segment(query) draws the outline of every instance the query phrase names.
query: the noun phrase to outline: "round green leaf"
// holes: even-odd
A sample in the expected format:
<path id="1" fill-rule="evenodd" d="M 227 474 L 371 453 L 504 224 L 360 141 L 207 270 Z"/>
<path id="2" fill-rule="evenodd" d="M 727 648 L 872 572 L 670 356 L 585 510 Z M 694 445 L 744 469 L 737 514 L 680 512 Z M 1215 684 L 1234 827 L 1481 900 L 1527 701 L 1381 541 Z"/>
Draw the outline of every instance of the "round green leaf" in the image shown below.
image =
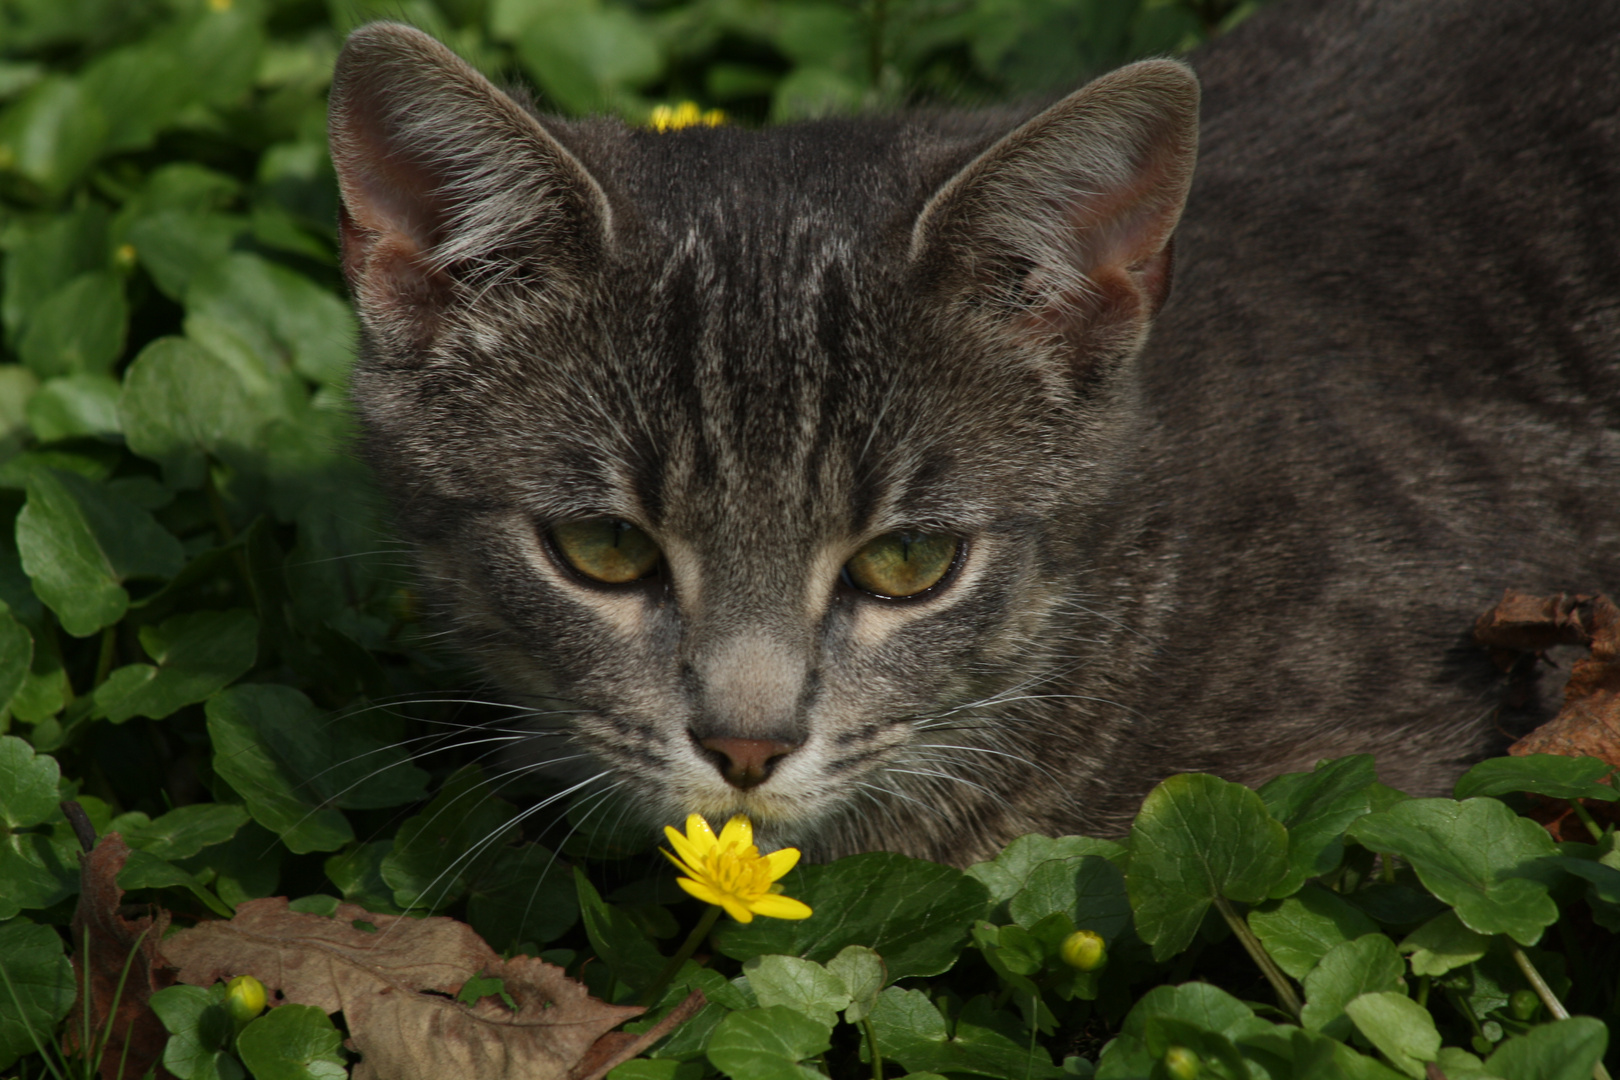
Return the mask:
<path id="1" fill-rule="evenodd" d="M 822 1023 L 790 1008 L 779 1006 L 742 1010 L 726 1016 L 715 1029 L 707 1044 L 707 1056 L 716 1067 L 735 1080 L 820 1080 L 823 1074 L 798 1063 L 825 1052 L 830 1046 L 831 1023 Z"/>
<path id="2" fill-rule="evenodd" d="M 343 1037 L 322 1009 L 298 1004 L 283 1004 L 245 1026 L 237 1039 L 237 1049 L 242 1062 L 256 1080 L 344 1080 L 348 1075 L 341 1047 Z"/>
<path id="3" fill-rule="evenodd" d="M 116 724 L 137 715 L 161 720 L 186 705 L 203 701 L 247 672 L 253 665 L 257 653 L 258 623 L 251 613 L 241 609 L 219 612 L 207 611 L 173 617 L 154 627 L 144 627 L 139 634 L 142 646 L 157 665 L 135 664 L 114 671 L 96 692 L 96 711 Z"/>
<path id="4" fill-rule="evenodd" d="M 1399 952 L 1409 955 L 1413 974 L 1420 976 L 1438 976 L 1477 960 L 1486 954 L 1490 939 L 1467 928 L 1453 911 L 1448 911 L 1426 923 L 1410 934 L 1400 943 Z"/>
<path id="5" fill-rule="evenodd" d="M 24 176 L 52 197 L 65 193 L 80 177 L 102 150 L 108 131 L 108 122 L 98 104 L 77 80 L 53 74 L 40 81 L 0 115 L 0 167 Z"/>
<path id="6" fill-rule="evenodd" d="M 467 766 L 451 776 L 436 797 L 420 813 L 403 821 L 395 837 L 393 849 L 382 865 L 383 878 L 395 889 L 395 902 L 404 908 L 425 907 L 436 911 L 460 897 L 481 866 L 517 837 L 517 828 L 511 823 L 517 812 L 510 804 L 493 796 L 477 766 Z"/>
<path id="7" fill-rule="evenodd" d="M 226 1050 L 234 1027 L 223 1006 L 224 989 L 221 985 L 210 988 L 178 984 L 156 992 L 149 999 L 150 1005 L 171 1035 L 164 1052 L 164 1066 L 180 1080 L 239 1080 L 244 1075 L 240 1065 Z"/>
<path id="8" fill-rule="evenodd" d="M 0 737 L 0 824 L 12 831 L 41 823 L 56 815 L 58 808 L 59 769 L 56 761 L 48 755 L 39 754 L 23 739 L 8 735 Z"/>
<path id="9" fill-rule="evenodd" d="M 1594 1067 L 1603 1060 L 1608 1040 L 1608 1031 L 1602 1021 L 1588 1017 L 1575 1017 L 1535 1027 L 1525 1034 L 1508 1040 L 1493 1053 L 1485 1064 L 1490 1073 L 1515 1080 L 1586 1080 L 1593 1075 Z"/>
<path id="10" fill-rule="evenodd" d="M 975 920 L 983 917 L 989 905 L 984 886 L 957 870 L 893 853 L 873 852 L 796 870 L 783 879 L 787 894 L 807 903 L 815 913 L 808 919 L 793 921 L 760 918 L 747 925 L 726 920 L 715 930 L 714 941 L 719 951 L 740 960 L 772 952 L 824 962 L 852 943 L 872 948 L 883 957 L 891 980 L 908 976 L 938 974 L 953 966 Z"/>
<path id="11" fill-rule="evenodd" d="M 1442 799 L 1410 800 L 1358 820 L 1349 828 L 1349 836 L 1374 851 L 1398 856 L 1410 862 L 1422 882 L 1437 897 L 1453 907 L 1464 924 L 1480 934 L 1508 933 L 1523 945 L 1534 944 L 1559 915 L 1544 880 L 1555 868 L 1539 861 L 1558 853 L 1545 828 L 1518 816 L 1496 799 L 1478 798 L 1460 802 Z"/>
<path id="12" fill-rule="evenodd" d="M 81 475 L 40 468 L 30 474 L 27 483 L 28 500 L 17 520 L 17 542 L 23 565 L 39 598 L 54 610 L 66 632 L 81 638 L 119 620 L 127 609 L 130 600 L 121 583 L 132 578 L 168 578 L 179 571 L 185 560 L 179 541 L 144 510 Z"/>
<path id="13" fill-rule="evenodd" d="M 322 771 L 320 765 L 310 760 L 310 749 L 318 756 L 330 741 L 321 737 L 326 727 L 323 715 L 297 689 L 277 684 L 251 684 L 234 687 L 210 699 L 206 708 L 215 771 L 241 795 L 254 819 L 278 835 L 295 853 L 334 850 L 353 839 L 352 829 L 340 811 L 325 804 L 321 791 L 313 786 L 309 776 Z"/>
<path id="14" fill-rule="evenodd" d="M 1592 798 L 1607 801 L 1620 800 L 1620 792 L 1602 781 L 1615 773 L 1615 767 L 1597 758 L 1544 754 L 1491 758 L 1473 767 L 1459 779 L 1454 790 L 1454 797 L 1459 800 L 1485 796 L 1497 796 L 1511 792 L 1530 792 L 1560 799 Z"/>
<path id="15" fill-rule="evenodd" d="M 1184 950 L 1191 942 L 1209 906 L 1217 896 L 1253 903 L 1264 899 L 1273 885 L 1288 871 L 1286 828 L 1272 817 L 1259 795 L 1246 787 L 1203 774 L 1185 774 L 1169 778 L 1149 794 L 1133 825 L 1127 885 L 1139 935 L 1152 946 L 1155 959 L 1161 961 Z"/>
<path id="16" fill-rule="evenodd" d="M 1401 993 L 1378 992 L 1360 995 L 1344 1005 L 1344 1009 L 1361 1032 L 1398 1070 L 1417 1080 L 1425 1077 L 1425 1062 L 1436 1061 L 1441 1043 L 1441 1038 L 1428 1011 Z"/>
<path id="17" fill-rule="evenodd" d="M 1269 890 L 1272 898 L 1294 895 L 1307 879 L 1331 872 L 1342 858 L 1344 830 L 1353 820 L 1371 811 L 1372 790 L 1377 780 L 1372 756 L 1358 755 L 1319 765 L 1313 772 L 1283 774 L 1258 790 L 1269 811 L 1289 830 L 1289 873 Z"/>
<path id="18" fill-rule="evenodd" d="M 40 441 L 46 443 L 69 438 L 110 436 L 119 434 L 120 426 L 117 407 L 121 389 L 120 383 L 110 376 L 99 374 L 77 374 L 48 380 L 27 403 L 28 424 Z"/>
<path id="19" fill-rule="evenodd" d="M 837 1014 L 850 1005 L 851 997 L 841 978 L 820 964 L 790 956 L 768 955 L 753 958 L 744 964 L 744 971 L 760 1005 L 764 1008 L 780 1004 L 831 1028 L 837 1022 Z"/>
<path id="20" fill-rule="evenodd" d="M 121 279 L 111 271 L 101 270 L 81 275 L 48 296 L 31 315 L 18 349 L 22 360 L 42 378 L 73 374 L 107 374 L 123 350 L 129 313 Z"/>
<path id="21" fill-rule="evenodd" d="M 1116 865 L 1096 855 L 1085 855 L 1075 859 L 1047 861 L 1034 868 L 1026 880 L 1025 887 L 1009 901 L 1009 914 L 1016 923 L 1027 928 L 1058 912 L 1068 915 L 1075 928 L 1095 931 L 1111 944 L 1130 922 L 1131 910 L 1124 875 Z"/>
<path id="22" fill-rule="evenodd" d="M 316 382 L 331 384 L 344 380 L 356 347 L 357 325 L 349 308 L 336 295 L 299 274 L 254 255 L 239 253 L 231 255 L 191 282 L 185 298 L 188 315 L 230 326 L 267 370 L 290 369 Z"/>
<path id="23" fill-rule="evenodd" d="M 0 1070 L 7 1070 L 18 1058 L 54 1044 L 56 1026 L 67 1014 L 76 998 L 74 975 L 58 931 L 49 926 L 38 925 L 24 918 L 0 924 Z"/>
<path id="24" fill-rule="evenodd" d="M 1334 892 L 1309 884 L 1295 895 L 1251 910 L 1247 917 L 1249 925 L 1278 965 L 1289 975 L 1300 980 L 1335 946 L 1378 930 L 1373 921 Z"/>
<path id="25" fill-rule="evenodd" d="M 29 674 L 33 657 L 33 640 L 27 628 L 14 617 L 4 603 L 0 600 L 0 714 L 4 714 Z"/>
<path id="26" fill-rule="evenodd" d="M 1349 1035 L 1349 1023 L 1343 1020 L 1345 1005 L 1362 994 L 1398 990 L 1406 968 L 1391 939 L 1381 933 L 1370 933 L 1332 947 L 1304 979 L 1306 1001 L 1300 1020 L 1308 1030 L 1319 1031 L 1342 1040 Z"/>

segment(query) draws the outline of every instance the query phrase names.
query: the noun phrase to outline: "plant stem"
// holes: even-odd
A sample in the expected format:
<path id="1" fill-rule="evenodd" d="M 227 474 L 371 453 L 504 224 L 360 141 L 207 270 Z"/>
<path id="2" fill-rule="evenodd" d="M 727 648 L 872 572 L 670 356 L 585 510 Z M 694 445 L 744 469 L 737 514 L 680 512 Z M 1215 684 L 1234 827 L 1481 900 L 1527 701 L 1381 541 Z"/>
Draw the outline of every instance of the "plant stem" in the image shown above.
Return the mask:
<path id="1" fill-rule="evenodd" d="M 1302 1004 L 1291 982 L 1276 964 L 1249 928 L 1244 920 L 1240 918 L 1225 897 L 1217 896 L 1213 899 L 1215 906 L 1244 947 L 1255 961 L 1276 993 L 1280 1003 L 1289 1014 L 1297 1019 L 1302 1011 Z"/>
<path id="2" fill-rule="evenodd" d="M 883 1062 L 878 1046 L 874 1030 L 868 1017 L 863 1017 L 860 1022 L 869 1050 L 871 1061 L 871 1072 L 872 1080 L 883 1080 Z"/>
<path id="3" fill-rule="evenodd" d="M 1519 945 L 1509 939 L 1507 943 L 1510 954 L 1550 1014 L 1557 1020 L 1569 1019 L 1570 1015 Z M 1594 1066 L 1593 1075 L 1595 1080 L 1611 1080 L 1610 1075 L 1601 1061 Z"/>
<path id="4" fill-rule="evenodd" d="M 1603 830 L 1585 807 L 1581 799 L 1574 799 L 1569 802 L 1573 811 L 1577 817 L 1585 826 L 1595 841 L 1601 841 L 1603 837 Z"/>
<path id="5" fill-rule="evenodd" d="M 116 625 L 109 625 L 103 629 L 97 666 L 92 687 L 98 687 L 104 682 L 111 670 L 116 656 Z"/>
<path id="6" fill-rule="evenodd" d="M 644 1007 L 652 1007 L 682 967 L 713 928 L 723 909 L 717 905 L 711 905 L 676 952 L 670 958 L 653 982 L 642 994 L 638 1003 Z"/>

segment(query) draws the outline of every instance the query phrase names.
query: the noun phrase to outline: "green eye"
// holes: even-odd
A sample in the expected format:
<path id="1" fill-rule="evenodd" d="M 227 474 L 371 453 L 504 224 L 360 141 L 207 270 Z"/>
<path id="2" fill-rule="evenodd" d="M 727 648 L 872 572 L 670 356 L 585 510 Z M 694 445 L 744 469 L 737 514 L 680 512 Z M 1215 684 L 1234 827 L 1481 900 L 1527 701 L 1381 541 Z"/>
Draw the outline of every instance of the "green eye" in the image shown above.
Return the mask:
<path id="1" fill-rule="evenodd" d="M 880 536 L 863 546 L 846 564 L 845 569 L 849 582 L 858 588 L 879 596 L 894 598 L 908 597 L 922 592 L 940 583 L 954 563 L 960 546 L 957 538 L 942 534 L 897 531 Z"/>
<path id="2" fill-rule="evenodd" d="M 593 580 L 608 584 L 626 584 L 648 576 L 657 566 L 661 555 L 659 548 L 643 530 L 621 519 L 599 518 L 556 524 L 550 531 L 549 536 L 556 550 L 575 570 Z"/>

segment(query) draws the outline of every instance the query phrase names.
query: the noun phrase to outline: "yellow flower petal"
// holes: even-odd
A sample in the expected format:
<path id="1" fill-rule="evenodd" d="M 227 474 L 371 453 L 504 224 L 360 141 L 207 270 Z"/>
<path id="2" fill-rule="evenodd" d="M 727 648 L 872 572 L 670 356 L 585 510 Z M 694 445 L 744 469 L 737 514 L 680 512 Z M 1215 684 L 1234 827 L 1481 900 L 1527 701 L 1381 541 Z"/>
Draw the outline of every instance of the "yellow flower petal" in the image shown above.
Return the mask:
<path id="1" fill-rule="evenodd" d="M 686 823 L 686 837 L 701 853 L 706 854 L 714 849 L 718 845 L 718 841 L 710 825 L 700 814 L 689 814 Z"/>
<path id="2" fill-rule="evenodd" d="M 720 906 L 724 906 L 728 896 L 706 883 L 679 876 L 676 884 L 699 901 Z"/>
<path id="3" fill-rule="evenodd" d="M 807 918 L 813 913 L 811 908 L 799 900 L 775 894 L 766 894 L 750 901 L 749 905 L 753 912 L 765 917 L 789 920 L 795 920 Z"/>
<path id="4" fill-rule="evenodd" d="M 753 918 L 752 909 L 733 896 L 724 895 L 719 902 L 727 913 L 740 923 L 750 923 Z"/>
<path id="5" fill-rule="evenodd" d="M 702 865 L 704 852 L 698 845 L 694 844 L 679 832 L 670 827 L 666 827 L 666 836 L 674 850 L 679 863 L 695 870 Z"/>
<path id="6" fill-rule="evenodd" d="M 752 824 L 746 816 L 738 815 L 731 818 L 724 826 L 717 841 L 717 846 L 723 850 L 730 844 L 736 844 L 740 850 L 754 846 Z"/>
<path id="7" fill-rule="evenodd" d="M 801 854 L 799 850 L 794 848 L 784 848 L 763 856 L 767 864 L 769 881 L 774 882 L 781 878 L 796 865 L 800 858 Z"/>

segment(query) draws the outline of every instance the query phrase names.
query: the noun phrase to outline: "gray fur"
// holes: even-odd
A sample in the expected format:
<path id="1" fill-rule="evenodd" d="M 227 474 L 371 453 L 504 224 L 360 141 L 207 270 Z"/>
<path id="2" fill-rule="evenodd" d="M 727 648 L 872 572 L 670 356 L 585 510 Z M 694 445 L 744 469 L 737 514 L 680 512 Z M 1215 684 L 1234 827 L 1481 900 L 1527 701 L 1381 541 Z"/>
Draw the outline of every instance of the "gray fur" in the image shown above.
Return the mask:
<path id="1" fill-rule="evenodd" d="M 769 844 L 798 843 L 820 856 L 879 846 L 964 863 L 1023 832 L 1117 831 L 1157 778 L 1200 769 L 1252 783 L 1329 755 L 1373 751 L 1386 782 L 1427 795 L 1547 708 L 1503 709 L 1500 678 L 1467 639 L 1473 618 L 1508 587 L 1620 589 L 1620 6 L 1601 0 L 1336 0 L 1279 5 L 1193 58 L 1205 90 L 1200 163 L 1176 237 L 1176 291 L 1167 304 L 1169 249 L 1191 168 L 1195 84 L 1169 61 L 1128 67 L 1027 121 L 1008 112 L 830 121 L 759 132 L 705 128 L 665 134 L 531 116 L 421 34 L 382 23 L 357 31 L 340 58 L 333 94 L 333 148 L 343 186 L 345 262 L 365 332 L 353 386 L 367 447 L 438 606 L 494 676 L 520 701 L 569 711 L 566 729 L 534 739 L 536 762 L 587 752 L 657 822 L 747 810 Z M 968 544 L 955 578 L 922 600 L 884 603 L 839 584 L 839 567 L 865 539 L 902 526 L 952 532 Z M 558 565 L 542 539 L 550 522 L 599 516 L 636 521 L 662 544 L 667 566 L 658 582 L 612 591 L 582 583 Z M 758 788 L 734 789 L 697 744 L 718 735 L 798 744 Z"/>

